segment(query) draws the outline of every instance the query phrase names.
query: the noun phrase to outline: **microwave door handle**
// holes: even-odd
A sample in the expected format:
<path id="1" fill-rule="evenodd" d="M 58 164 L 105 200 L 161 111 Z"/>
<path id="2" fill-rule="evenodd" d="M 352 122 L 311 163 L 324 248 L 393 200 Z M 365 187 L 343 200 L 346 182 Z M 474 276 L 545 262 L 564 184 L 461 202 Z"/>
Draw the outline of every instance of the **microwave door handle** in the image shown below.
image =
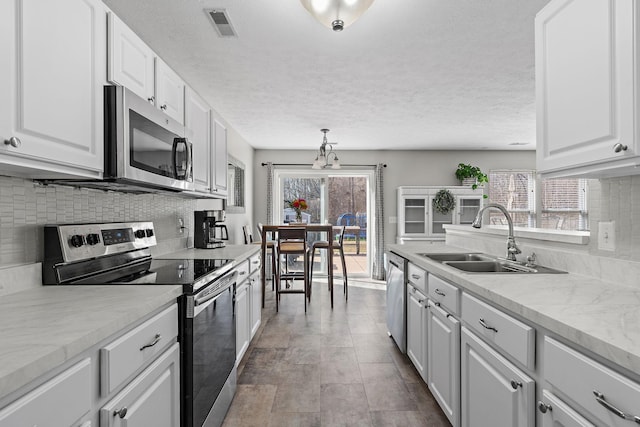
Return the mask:
<path id="1" fill-rule="evenodd" d="M 179 141 L 179 138 L 174 138 L 172 148 L 172 152 L 173 172 L 174 176 L 172 177 L 176 178 L 178 177 L 177 164 L 177 145 Z"/>
<path id="2" fill-rule="evenodd" d="M 192 144 L 191 144 L 185 139 L 184 138 L 185 147 L 186 151 L 187 159 L 185 174 L 185 181 L 190 181 L 193 179 L 191 179 L 193 175 L 192 170 Z"/>

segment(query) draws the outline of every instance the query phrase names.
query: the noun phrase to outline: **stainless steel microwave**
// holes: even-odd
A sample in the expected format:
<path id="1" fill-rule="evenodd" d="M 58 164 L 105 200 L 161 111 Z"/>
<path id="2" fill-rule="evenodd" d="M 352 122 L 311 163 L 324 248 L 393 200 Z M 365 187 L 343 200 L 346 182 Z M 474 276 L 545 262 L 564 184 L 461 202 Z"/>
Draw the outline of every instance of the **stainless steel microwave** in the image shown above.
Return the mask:
<path id="1" fill-rule="evenodd" d="M 122 86 L 105 86 L 104 95 L 104 124 L 105 128 L 104 141 L 105 146 L 104 157 L 104 181 L 116 184 L 114 189 L 121 187 L 150 187 L 168 189 L 179 191 L 194 191 L 193 173 L 192 144 L 185 138 L 185 126 L 168 116 L 152 104 Z"/>

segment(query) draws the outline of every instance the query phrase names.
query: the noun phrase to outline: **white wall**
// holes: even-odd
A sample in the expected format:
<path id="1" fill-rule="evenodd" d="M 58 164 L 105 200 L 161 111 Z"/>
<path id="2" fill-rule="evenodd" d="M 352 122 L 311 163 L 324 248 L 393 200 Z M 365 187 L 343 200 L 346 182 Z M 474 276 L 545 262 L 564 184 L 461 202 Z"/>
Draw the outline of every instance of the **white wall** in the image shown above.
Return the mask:
<path id="1" fill-rule="evenodd" d="M 373 150 L 371 151 L 338 151 L 341 164 L 356 164 L 360 165 L 382 163 L 388 164 L 384 171 L 384 191 L 385 243 L 395 243 L 396 231 L 396 224 L 389 224 L 389 216 L 397 216 L 396 187 L 406 185 L 460 185 L 454 176 L 458 163 L 470 163 L 479 167 L 487 173 L 492 169 L 535 169 L 535 151 L 409 151 Z M 311 164 L 316 155 L 315 151 L 289 150 L 256 150 L 254 158 L 254 190 L 253 200 L 255 221 L 266 222 L 266 168 L 260 165 L 264 162 L 285 163 L 300 163 Z"/>

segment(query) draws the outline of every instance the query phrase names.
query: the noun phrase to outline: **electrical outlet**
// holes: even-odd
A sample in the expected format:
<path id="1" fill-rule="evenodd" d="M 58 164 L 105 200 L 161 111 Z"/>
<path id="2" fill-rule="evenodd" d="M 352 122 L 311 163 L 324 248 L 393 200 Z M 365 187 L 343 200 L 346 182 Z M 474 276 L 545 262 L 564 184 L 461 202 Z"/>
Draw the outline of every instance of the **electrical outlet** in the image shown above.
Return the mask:
<path id="1" fill-rule="evenodd" d="M 180 234 L 182 234 L 185 228 L 184 225 L 184 221 L 183 219 L 179 217 L 178 220 L 178 230 Z"/>
<path id="2" fill-rule="evenodd" d="M 598 227 L 598 249 L 606 251 L 615 251 L 615 221 L 610 221 L 608 222 L 599 222 Z"/>

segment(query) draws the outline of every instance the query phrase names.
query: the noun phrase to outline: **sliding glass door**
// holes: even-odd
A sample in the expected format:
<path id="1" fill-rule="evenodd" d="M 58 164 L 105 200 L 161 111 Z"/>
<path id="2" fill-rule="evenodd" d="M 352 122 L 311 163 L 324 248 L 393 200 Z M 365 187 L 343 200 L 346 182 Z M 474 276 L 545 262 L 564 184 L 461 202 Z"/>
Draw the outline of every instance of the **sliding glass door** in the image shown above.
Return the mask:
<path id="1" fill-rule="evenodd" d="M 277 187 L 274 192 L 274 220 L 278 223 L 295 222 L 295 212 L 286 206 L 286 201 L 302 198 L 306 200 L 309 208 L 302 213 L 302 221 L 306 223 L 327 223 L 339 226 L 346 226 L 344 242 L 343 241 L 348 277 L 370 276 L 371 267 L 370 252 L 372 235 L 368 226 L 371 216 L 371 189 L 373 174 L 368 171 L 349 171 L 345 170 L 315 171 L 276 170 L 274 176 Z M 316 262 L 315 271 L 326 271 L 325 254 L 322 250 L 320 263 Z M 341 275 L 339 258 L 334 257 L 334 268 L 338 268 L 334 274 Z"/>

